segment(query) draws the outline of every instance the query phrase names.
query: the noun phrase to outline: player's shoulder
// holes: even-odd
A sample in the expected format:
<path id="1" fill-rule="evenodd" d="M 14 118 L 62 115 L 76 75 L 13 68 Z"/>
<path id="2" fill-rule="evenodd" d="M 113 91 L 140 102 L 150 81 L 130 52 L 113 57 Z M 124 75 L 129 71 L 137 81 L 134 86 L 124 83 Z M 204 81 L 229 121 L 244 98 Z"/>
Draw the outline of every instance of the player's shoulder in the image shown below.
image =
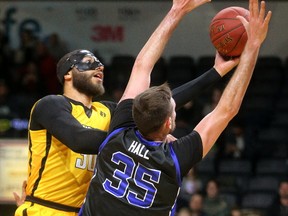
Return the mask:
<path id="1" fill-rule="evenodd" d="M 35 104 L 36 107 L 40 107 L 42 108 L 55 106 L 55 107 L 68 105 L 69 107 L 69 103 L 63 95 L 47 95 L 38 100 Z"/>
<path id="2" fill-rule="evenodd" d="M 49 103 L 55 103 L 62 102 L 66 101 L 64 96 L 62 95 L 47 95 L 39 99 L 36 103 L 46 104 Z"/>
<path id="3" fill-rule="evenodd" d="M 107 109 L 107 108 L 112 112 L 114 111 L 117 105 L 117 103 L 113 101 L 104 100 L 102 101 L 94 101 L 93 103 L 96 107 L 101 108 Z"/>

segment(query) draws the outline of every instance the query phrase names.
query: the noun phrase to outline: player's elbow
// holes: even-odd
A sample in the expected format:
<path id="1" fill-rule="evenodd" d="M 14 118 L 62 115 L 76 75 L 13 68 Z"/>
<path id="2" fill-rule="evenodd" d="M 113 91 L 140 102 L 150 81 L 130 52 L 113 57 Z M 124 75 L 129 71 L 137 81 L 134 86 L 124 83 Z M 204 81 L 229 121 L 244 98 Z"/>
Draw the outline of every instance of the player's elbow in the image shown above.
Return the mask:
<path id="1" fill-rule="evenodd" d="M 147 71 L 151 72 L 154 66 L 154 63 L 151 61 L 147 61 L 148 57 L 144 55 L 139 54 L 135 60 L 133 67 L 133 71 L 136 71 L 138 73 L 140 71 Z"/>
<path id="2" fill-rule="evenodd" d="M 139 54 L 135 60 L 133 67 L 134 69 L 138 69 L 143 67 L 144 65 L 143 58 L 144 57 L 140 55 Z"/>
<path id="3" fill-rule="evenodd" d="M 225 107 L 223 112 L 224 112 L 226 117 L 229 121 L 235 117 L 238 113 L 240 109 L 240 108 L 239 106 L 235 106 L 231 105 L 233 106 L 227 106 Z"/>
<path id="4" fill-rule="evenodd" d="M 240 109 L 241 103 L 241 101 L 234 100 L 229 102 L 224 101 L 220 101 L 217 107 L 224 116 L 229 120 L 230 120 L 235 117 L 238 113 Z"/>

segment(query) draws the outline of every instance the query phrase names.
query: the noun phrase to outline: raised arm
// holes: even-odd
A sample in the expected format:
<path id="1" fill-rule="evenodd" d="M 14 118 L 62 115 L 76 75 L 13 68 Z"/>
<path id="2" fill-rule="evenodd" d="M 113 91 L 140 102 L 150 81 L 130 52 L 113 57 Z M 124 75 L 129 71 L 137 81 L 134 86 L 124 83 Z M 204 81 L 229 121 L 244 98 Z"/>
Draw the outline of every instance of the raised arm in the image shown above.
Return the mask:
<path id="1" fill-rule="evenodd" d="M 252 76 L 261 45 L 265 39 L 268 31 L 268 26 L 272 14 L 270 10 L 265 17 L 265 2 L 262 1 L 259 9 L 258 0 L 249 0 L 250 19 L 249 24 L 244 17 L 238 17 L 244 25 L 247 32 L 248 38 L 244 51 L 241 55 L 239 64 L 231 79 L 226 87 L 216 108 L 202 120 L 194 129 L 200 134 L 203 145 L 203 157 L 207 154 L 219 136 L 226 127 L 231 119 L 237 114 L 239 110 L 246 91 Z"/>
<path id="2" fill-rule="evenodd" d="M 232 58 L 228 60 L 224 59 L 218 52 L 216 52 L 214 66 L 209 70 L 200 76 L 172 90 L 173 96 L 174 101 L 175 99 L 176 106 L 176 110 L 180 108 L 193 99 L 202 92 L 214 84 L 218 81 L 235 67 L 239 62 L 239 58 Z"/>
<path id="3" fill-rule="evenodd" d="M 199 6 L 211 0 L 173 0 L 173 4 L 171 8 L 167 14 L 148 40 L 138 55 L 135 61 L 130 77 L 129 81 L 122 97 L 120 101 L 125 100 L 123 99 L 133 98 L 140 93 L 149 88 L 150 84 L 150 75 L 155 64 L 162 54 L 164 49 L 172 34 L 180 22 L 183 17 L 188 13 Z"/>

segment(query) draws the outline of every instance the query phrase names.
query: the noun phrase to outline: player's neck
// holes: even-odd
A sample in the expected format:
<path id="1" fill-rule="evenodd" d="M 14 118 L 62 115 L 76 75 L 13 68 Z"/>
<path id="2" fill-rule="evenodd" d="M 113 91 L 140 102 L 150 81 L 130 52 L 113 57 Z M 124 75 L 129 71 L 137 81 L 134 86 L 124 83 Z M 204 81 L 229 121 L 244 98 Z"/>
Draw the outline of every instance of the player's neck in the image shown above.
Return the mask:
<path id="1" fill-rule="evenodd" d="M 151 133 L 145 136 L 145 139 L 156 142 L 164 142 L 166 139 L 167 134 L 165 133 L 157 132 L 153 132 L 155 133 Z"/>
<path id="2" fill-rule="evenodd" d="M 71 90 L 66 90 L 65 92 L 65 89 L 63 95 L 73 100 L 80 102 L 85 106 L 88 108 L 91 108 L 92 105 L 92 101 L 93 97 L 79 92 L 74 89 L 69 89 Z"/>

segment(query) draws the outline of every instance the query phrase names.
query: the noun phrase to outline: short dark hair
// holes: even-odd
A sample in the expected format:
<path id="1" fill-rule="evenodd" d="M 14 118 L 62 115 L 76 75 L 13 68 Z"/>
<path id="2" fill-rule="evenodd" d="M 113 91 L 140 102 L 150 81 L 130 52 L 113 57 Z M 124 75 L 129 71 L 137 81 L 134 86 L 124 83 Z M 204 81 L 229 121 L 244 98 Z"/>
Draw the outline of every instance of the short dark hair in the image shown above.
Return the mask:
<path id="1" fill-rule="evenodd" d="M 151 133 L 159 130 L 164 123 L 168 117 L 172 115 L 173 109 L 171 102 L 172 94 L 170 89 L 167 83 L 157 86 L 152 87 L 140 94 L 134 99 L 133 108 L 133 117 L 136 125 L 141 134 L 145 136 Z"/>

